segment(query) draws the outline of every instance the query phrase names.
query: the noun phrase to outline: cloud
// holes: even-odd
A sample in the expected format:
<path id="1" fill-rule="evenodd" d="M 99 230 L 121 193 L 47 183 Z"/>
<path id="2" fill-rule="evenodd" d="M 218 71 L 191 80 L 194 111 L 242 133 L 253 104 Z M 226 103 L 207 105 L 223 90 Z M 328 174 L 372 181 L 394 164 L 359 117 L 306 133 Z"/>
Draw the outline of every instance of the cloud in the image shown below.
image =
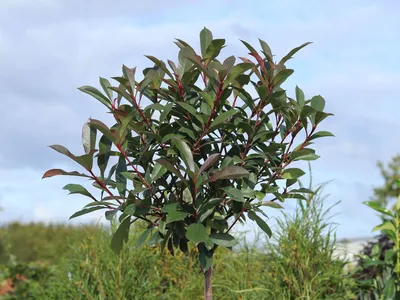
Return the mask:
<path id="1" fill-rule="evenodd" d="M 69 180 L 52 178 L 43 182 L 39 179 L 45 170 L 64 165 L 68 170 L 78 169 L 64 157 L 45 147 L 56 143 L 65 145 L 73 152 L 79 154 L 82 148 L 80 141 L 81 128 L 88 117 L 110 121 L 102 106 L 76 89 L 83 85 L 97 85 L 98 76 L 108 77 L 120 75 L 121 65 L 138 66 L 139 71 L 149 64 L 143 55 L 150 54 L 164 59 L 177 57 L 177 48 L 172 42 L 177 36 L 198 47 L 198 33 L 204 25 L 209 27 L 217 37 L 226 37 L 228 46 L 223 52 L 243 55 L 247 52 L 238 39 L 243 39 L 256 46 L 259 37 L 267 41 L 278 59 L 294 47 L 308 41 L 315 42 L 297 54 L 289 64 L 296 71 L 286 85 L 289 94 L 293 94 L 296 83 L 303 88 L 307 96 L 322 94 L 327 102 L 327 109 L 336 115 L 327 120 L 322 129 L 334 132 L 336 138 L 316 141 L 316 150 L 323 157 L 313 164 L 314 181 L 320 182 L 336 178 L 336 184 L 326 189 L 331 192 L 330 201 L 343 200 L 337 210 L 342 214 L 336 219 L 346 224 L 338 228 L 341 235 L 368 235 L 374 219 L 364 218 L 368 210 L 361 204 L 368 196 L 380 176 L 374 162 L 400 152 L 392 132 L 399 132 L 398 115 L 400 105 L 397 100 L 399 93 L 400 63 L 396 56 L 400 48 L 397 31 L 400 24 L 397 14 L 400 4 L 394 0 L 374 1 L 330 2 L 316 1 L 254 1 L 246 4 L 238 1 L 170 1 L 168 5 L 160 1 L 129 2 L 117 0 L 110 5 L 109 1 L 45 0 L 3 0 L 0 10 L 0 62 L 2 69 L 0 76 L 1 103 L 0 120 L 0 140 L 5 142 L 0 151 L 0 187 L 2 204 L 8 213 L 2 212 L 4 219 L 65 220 L 87 202 L 76 196 L 67 197 L 61 187 Z"/>

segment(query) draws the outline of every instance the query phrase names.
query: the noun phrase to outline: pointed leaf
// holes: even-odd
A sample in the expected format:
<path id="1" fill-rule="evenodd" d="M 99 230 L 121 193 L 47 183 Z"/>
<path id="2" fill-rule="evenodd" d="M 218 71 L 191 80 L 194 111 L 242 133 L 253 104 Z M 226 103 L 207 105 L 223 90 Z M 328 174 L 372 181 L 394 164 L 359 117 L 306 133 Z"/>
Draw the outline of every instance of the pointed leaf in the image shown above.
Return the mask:
<path id="1" fill-rule="evenodd" d="M 125 196 L 127 181 L 126 177 L 121 173 L 123 173 L 127 171 L 127 167 L 124 155 L 120 154 L 116 170 L 115 175 L 115 179 L 117 186 L 118 191 L 121 196 Z"/>
<path id="2" fill-rule="evenodd" d="M 267 223 L 254 212 L 255 211 L 250 210 L 249 212 L 248 210 L 248 216 L 251 220 L 255 221 L 260 228 L 267 234 L 270 239 L 272 235 L 272 232 L 270 228 Z"/>
<path id="3" fill-rule="evenodd" d="M 169 171 L 176 175 L 183 181 L 185 181 L 184 177 L 182 175 L 179 170 L 176 169 L 171 162 L 165 159 L 157 159 L 156 162 L 164 166 Z"/>
<path id="4" fill-rule="evenodd" d="M 70 193 L 68 194 L 81 194 L 91 198 L 94 199 L 94 197 L 88 192 L 86 188 L 79 184 L 68 184 L 63 187 L 64 190 L 68 190 Z"/>
<path id="5" fill-rule="evenodd" d="M 212 154 L 206 159 L 204 163 L 199 170 L 198 175 L 205 171 L 211 167 L 217 162 L 220 157 L 220 153 L 215 153 L 213 154 Z"/>
<path id="6" fill-rule="evenodd" d="M 392 217 L 394 217 L 393 212 L 388 209 L 381 206 L 376 202 L 372 201 L 364 201 L 366 202 L 362 202 L 366 205 L 378 212 L 386 215 Z"/>
<path id="7" fill-rule="evenodd" d="M 111 247 L 113 251 L 117 254 L 119 254 L 122 249 L 123 245 L 124 242 L 128 242 L 129 233 L 130 225 L 130 216 L 128 216 L 121 222 L 118 228 L 113 235 L 112 239 L 111 240 Z"/>
<path id="8" fill-rule="evenodd" d="M 317 138 L 323 137 L 327 137 L 331 136 L 333 137 L 335 136 L 331 133 L 327 131 L 320 131 L 318 132 L 313 134 L 309 139 L 309 141 Z"/>
<path id="9" fill-rule="evenodd" d="M 185 212 L 179 211 L 171 211 L 173 212 L 169 212 L 167 216 L 166 223 L 167 224 L 172 223 L 170 222 L 180 221 L 184 219 L 185 219 L 186 216 L 190 214 Z"/>
<path id="10" fill-rule="evenodd" d="M 104 173 L 106 169 L 110 156 L 111 149 L 112 145 L 112 141 L 105 135 L 104 135 L 100 138 L 99 143 L 99 153 L 97 157 L 97 163 L 100 171 L 101 177 L 104 177 Z"/>
<path id="11" fill-rule="evenodd" d="M 109 139 L 113 142 L 116 142 L 116 138 L 112 131 L 102 122 L 98 120 L 94 119 L 89 119 L 89 125 L 100 131 L 102 133 Z"/>
<path id="12" fill-rule="evenodd" d="M 73 214 L 69 219 L 70 219 L 87 214 L 91 212 L 106 208 L 107 207 L 101 206 L 96 206 L 98 207 L 93 207 L 86 209 L 81 210 Z"/>
<path id="13" fill-rule="evenodd" d="M 202 31 L 200 33 L 200 43 L 202 56 L 205 57 L 206 55 L 206 51 L 210 44 L 213 39 L 213 36 L 211 31 L 205 27 L 204 27 Z"/>
<path id="14" fill-rule="evenodd" d="M 74 171 L 70 172 L 67 172 L 61 169 L 51 169 L 47 171 L 46 171 L 43 176 L 42 179 L 54 176 L 61 175 L 76 176 L 81 177 L 85 177 L 90 178 L 90 176 Z"/>
<path id="15" fill-rule="evenodd" d="M 240 63 L 236 65 L 235 65 L 229 73 L 224 83 L 223 88 L 224 89 L 234 80 L 240 75 L 254 67 L 254 64 L 252 63 Z"/>
<path id="16" fill-rule="evenodd" d="M 303 91 L 302 91 L 297 85 L 295 90 L 296 92 L 296 99 L 297 103 L 301 106 L 299 107 L 303 107 L 305 103 L 305 96 Z"/>
<path id="17" fill-rule="evenodd" d="M 320 111 L 322 112 L 325 106 L 325 102 L 324 98 L 318 95 L 319 96 L 314 96 L 311 100 L 311 107 L 318 111 Z"/>
<path id="18" fill-rule="evenodd" d="M 302 170 L 297 168 L 291 168 L 284 170 L 284 171 L 281 176 L 281 178 L 286 179 L 296 179 L 304 175 L 306 173 Z"/>
<path id="19" fill-rule="evenodd" d="M 86 122 L 83 127 L 82 130 L 82 143 L 86 154 L 90 153 L 91 151 L 95 149 L 96 141 L 96 137 L 97 133 L 96 129 L 90 126 L 89 123 L 90 122 Z"/>
<path id="20" fill-rule="evenodd" d="M 308 42 L 306 43 L 305 43 L 300 46 L 293 49 L 284 57 L 283 57 L 279 63 L 280 64 L 284 65 L 288 60 L 292 58 L 294 54 L 295 54 L 300 50 L 306 46 L 312 43 L 313 42 Z"/>
<path id="21" fill-rule="evenodd" d="M 107 79 L 100 77 L 100 81 L 99 79 L 101 85 L 103 89 L 110 101 L 114 100 L 113 99 L 112 97 L 113 95 L 112 90 L 109 89 L 111 86 L 110 82 Z"/>
<path id="22" fill-rule="evenodd" d="M 387 221 L 383 223 L 382 224 L 377 226 L 373 228 L 372 232 L 377 231 L 388 230 L 394 233 L 396 232 L 396 230 L 395 226 L 392 222 L 388 221 Z"/>
<path id="23" fill-rule="evenodd" d="M 93 87 L 89 86 L 83 86 L 79 88 L 77 88 L 81 91 L 90 95 L 99 101 L 108 108 L 111 109 L 112 107 L 109 99 L 102 94 L 99 90 Z"/>
<path id="24" fill-rule="evenodd" d="M 273 201 L 266 201 L 261 204 L 263 206 L 268 206 L 273 208 L 282 209 L 284 208 L 279 204 Z"/>
<path id="25" fill-rule="evenodd" d="M 140 248 L 145 242 L 149 236 L 151 232 L 152 228 L 149 228 L 145 230 L 139 237 L 136 243 L 136 246 Z"/>
<path id="26" fill-rule="evenodd" d="M 225 191 L 228 197 L 229 197 L 233 200 L 239 202 L 244 202 L 246 201 L 242 192 L 241 191 L 241 190 L 231 187 L 223 187 L 225 188 L 220 188 L 220 189 Z"/>
<path id="27" fill-rule="evenodd" d="M 227 247 L 232 247 L 239 243 L 237 241 L 237 240 L 231 235 L 227 233 L 213 233 L 215 234 L 210 234 L 210 236 L 209 237 L 212 242 L 220 246 Z"/>
<path id="28" fill-rule="evenodd" d="M 217 171 L 211 176 L 210 180 L 213 181 L 224 179 L 232 179 L 241 178 L 249 175 L 248 171 L 242 167 L 238 166 L 228 166 L 222 170 L 218 171 Z"/>
<path id="29" fill-rule="evenodd" d="M 188 169 L 193 172 L 195 171 L 195 166 L 192 152 L 189 146 L 182 140 L 177 138 L 173 138 L 173 140 L 178 149 L 185 164 Z"/>
<path id="30" fill-rule="evenodd" d="M 187 228 L 186 237 L 188 240 L 192 241 L 197 244 L 203 242 L 204 242 L 209 238 L 208 235 L 207 231 L 203 224 L 193 223 L 195 224 L 192 224 Z"/>
<path id="31" fill-rule="evenodd" d="M 210 130 L 211 132 L 214 128 L 215 127 L 221 123 L 226 121 L 229 118 L 237 113 L 238 111 L 234 109 L 231 109 L 231 110 L 224 112 L 218 115 L 211 124 L 210 126 Z"/>

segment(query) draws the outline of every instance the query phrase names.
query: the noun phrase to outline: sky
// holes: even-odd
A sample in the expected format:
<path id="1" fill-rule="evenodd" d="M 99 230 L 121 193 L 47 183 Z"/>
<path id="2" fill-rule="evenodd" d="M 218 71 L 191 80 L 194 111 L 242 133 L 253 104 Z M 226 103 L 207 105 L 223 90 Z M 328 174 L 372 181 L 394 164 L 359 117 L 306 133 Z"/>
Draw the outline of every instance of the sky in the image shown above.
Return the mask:
<path id="1" fill-rule="evenodd" d="M 60 143 L 76 154 L 82 154 L 81 129 L 89 117 L 107 120 L 103 106 L 77 89 L 81 85 L 99 86 L 98 77 L 120 76 L 122 64 L 140 69 L 151 65 L 143 55 L 153 55 L 163 59 L 172 58 L 177 61 L 178 48 L 173 44 L 174 38 L 181 38 L 199 50 L 199 32 L 204 26 L 210 29 L 216 38 L 226 38 L 225 53 L 245 56 L 248 52 L 238 39 L 244 40 L 259 48 L 257 38 L 265 40 L 279 59 L 291 49 L 305 42 L 314 42 L 296 55 L 287 65 L 296 71 L 284 86 L 293 97 L 296 84 L 303 89 L 307 98 L 319 94 L 325 98 L 327 111 L 336 114 L 324 122 L 323 129 L 333 132 L 336 137 L 318 140 L 315 147 L 321 158 L 312 163 L 313 183 L 321 183 L 333 180 L 325 187 L 326 207 L 341 201 L 333 210 L 338 238 L 352 238 L 372 236 L 371 229 L 380 222 L 374 212 L 361 203 L 372 196 L 373 187 L 383 183 L 376 164 L 378 160 L 386 162 L 400 151 L 400 144 L 396 135 L 400 126 L 397 121 L 400 108 L 400 33 L 399 2 L 395 0 L 313 1 L 309 0 L 243 1 L 155 1 L 57 0 L 0 0 L 0 88 L 1 92 L 0 129 L 0 223 L 17 220 L 25 222 L 32 221 L 81 223 L 96 221 L 103 222 L 102 213 L 94 213 L 68 222 L 69 216 L 87 204 L 88 200 L 76 195 L 69 195 L 62 188 L 66 183 L 83 183 L 72 177 L 57 177 L 41 180 L 43 173 L 49 169 L 80 170 L 79 166 L 46 146 Z M 272 224 L 280 212 L 266 210 Z M 286 201 L 283 205 L 288 213 L 293 211 L 294 202 Z"/>

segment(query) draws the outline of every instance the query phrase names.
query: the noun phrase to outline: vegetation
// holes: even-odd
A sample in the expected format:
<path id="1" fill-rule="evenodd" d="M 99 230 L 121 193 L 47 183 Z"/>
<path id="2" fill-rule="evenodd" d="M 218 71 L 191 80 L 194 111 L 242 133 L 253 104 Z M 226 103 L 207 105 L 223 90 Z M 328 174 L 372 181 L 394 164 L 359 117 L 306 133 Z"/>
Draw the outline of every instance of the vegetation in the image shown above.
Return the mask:
<path id="1" fill-rule="evenodd" d="M 126 249 L 117 257 L 109 247 L 110 232 L 106 228 L 95 230 L 78 227 L 74 229 L 81 232 L 81 240 L 70 241 L 68 249 L 51 269 L 45 262 L 19 265 L 19 270 L 8 267 L 8 274 L 12 275 L 17 288 L 6 299 L 188 299 L 201 299 L 203 277 L 195 245 L 188 248 L 188 256 L 179 251 L 170 256 L 165 248 L 163 253 L 156 248 L 145 244 L 146 252 L 137 246 L 138 230 L 132 230 Z M 347 263 L 334 256 L 335 243 L 333 225 L 329 221 L 329 209 L 323 210 L 322 185 L 316 195 L 307 195 L 307 203 L 299 202 L 293 215 L 286 214 L 279 218 L 274 240 L 261 245 L 258 239 L 253 243 L 245 243 L 241 237 L 236 236 L 243 246 L 233 251 L 223 248 L 218 248 L 215 255 L 214 297 L 220 299 L 354 299 L 355 280 L 345 275 L 343 267 Z M 51 239 L 46 242 L 49 248 L 65 249 Z M 29 234 L 30 226 L 20 225 L 28 232 L 24 238 L 35 240 L 35 236 Z M 52 226 L 61 232 L 66 231 L 62 226 Z M 145 222 L 137 222 L 134 226 L 145 227 Z M 25 277 L 25 281 L 17 281 L 21 276 Z M 47 231 L 43 225 L 42 230 Z"/>
<path id="2" fill-rule="evenodd" d="M 290 98 L 281 86 L 294 71 L 286 67 L 286 63 L 309 42 L 293 49 L 277 63 L 267 43 L 260 40 L 261 52 L 242 40 L 249 53 L 249 58 L 240 57 L 242 62 L 237 63 L 234 55 L 222 60 L 220 54 L 225 45 L 225 39 L 215 39 L 210 31 L 204 27 L 200 34 L 200 54 L 184 41 L 177 39 L 176 43 L 180 50 L 177 65 L 168 59 L 168 64 L 152 56 L 146 56 L 153 64 L 144 70 L 142 79 L 137 81 L 136 68 L 122 67 L 122 77 L 113 77 L 118 86 L 113 86 L 106 78 L 99 78 L 104 94 L 94 87 L 84 86 L 79 89 L 101 102 L 114 117 L 116 123 L 110 127 L 99 120 L 91 119 L 83 126 L 82 141 L 85 153 L 77 157 L 62 145 L 51 145 L 53 149 L 65 155 L 80 165 L 86 173 L 53 169 L 46 172 L 44 178 L 59 175 L 87 177 L 102 194 L 98 197 L 79 184 L 68 184 L 64 189 L 90 198 L 91 203 L 71 217 L 75 217 L 104 208 L 107 219 L 113 220 L 117 216 L 120 223 L 111 240 L 111 248 L 119 254 L 128 240 L 131 225 L 139 219 L 148 223 L 139 240 L 140 245 L 150 237 L 148 245 L 160 245 L 172 254 L 178 249 L 187 254 L 194 243 L 204 276 L 204 299 L 212 299 L 213 256 L 218 246 L 232 248 L 237 242 L 230 232 L 236 223 L 252 219 L 270 238 L 273 232 L 261 216 L 266 216 L 261 207 L 282 208 L 277 202 L 290 198 L 305 199 L 302 194 L 312 192 L 304 188 L 295 188 L 298 178 L 306 173 L 292 165 L 297 161 L 319 159 L 311 146 L 317 138 L 332 136 L 330 132 L 318 131 L 320 123 L 331 114 L 324 112 L 325 101 L 320 95 L 307 99 L 300 88 L 296 86 L 295 99 Z M 111 157 L 117 158 L 117 163 L 107 169 Z M 99 175 L 93 166 L 96 156 Z M 97 132 L 102 135 L 97 142 Z"/>

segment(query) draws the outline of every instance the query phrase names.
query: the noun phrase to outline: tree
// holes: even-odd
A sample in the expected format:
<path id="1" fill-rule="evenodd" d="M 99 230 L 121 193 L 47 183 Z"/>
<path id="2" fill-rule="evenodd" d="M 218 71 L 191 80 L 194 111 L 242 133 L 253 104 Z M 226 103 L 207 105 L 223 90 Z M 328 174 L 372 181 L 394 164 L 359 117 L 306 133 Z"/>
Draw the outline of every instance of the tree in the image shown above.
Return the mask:
<path id="1" fill-rule="evenodd" d="M 111 220 L 119 214 L 120 225 L 111 238 L 111 246 L 118 254 L 128 237 L 131 224 L 141 219 L 149 224 L 139 239 L 138 244 L 160 245 L 173 253 L 175 248 L 187 253 L 189 242 L 196 244 L 201 265 L 205 276 L 204 299 L 212 299 L 212 260 L 214 252 L 219 246 L 231 248 L 237 243 L 230 233 L 235 224 L 251 219 L 270 237 L 273 232 L 261 216 L 266 216 L 261 207 L 283 208 L 277 201 L 283 202 L 287 198 L 305 198 L 299 193 L 312 192 L 304 188 L 294 188 L 298 178 L 306 173 L 299 168 L 288 167 L 294 162 L 301 160 L 311 161 L 320 158 L 311 147 L 315 139 L 333 135 L 325 131 L 317 131 L 318 124 L 331 114 L 324 112 L 325 100 L 319 95 L 307 100 L 301 88 L 296 87 L 296 99 L 289 98 L 281 86 L 294 71 L 285 67 L 285 63 L 309 42 L 292 50 L 277 63 L 273 61 L 272 49 L 260 39 L 262 51 L 258 52 L 247 42 L 241 41 L 250 52 L 251 58 L 241 58 L 239 64 L 233 55 L 220 62 L 217 58 L 225 44 L 225 39 L 214 39 L 210 31 L 204 27 L 200 34 L 201 56 L 183 40 L 177 39 L 176 44 L 180 48 L 177 65 L 169 59 L 166 63 L 153 56 L 146 56 L 154 65 L 143 70 L 143 79 L 137 81 L 136 68 L 122 67 L 122 76 L 113 78 L 119 85 L 113 86 L 106 78 L 99 78 L 104 94 L 94 87 L 84 86 L 79 89 L 92 96 L 105 106 L 117 121 L 111 128 L 99 120 L 91 119 L 83 126 L 82 138 L 85 154 L 77 157 L 61 145 L 49 146 L 80 164 L 86 172 L 69 172 L 59 169 L 46 171 L 43 178 L 59 175 L 79 176 L 90 179 L 101 192 L 100 200 L 81 185 L 68 184 L 63 189 L 89 197 L 94 201 L 70 217 L 73 218 L 96 210 L 105 209 L 106 218 Z M 95 175 L 93 165 L 96 157 L 100 175 Z M 112 156 L 118 161 L 105 172 Z M 97 133 L 102 134 L 97 144 Z"/>
<path id="2" fill-rule="evenodd" d="M 374 188 L 374 195 L 371 201 L 377 202 L 381 206 L 387 207 L 391 203 L 395 200 L 400 192 L 400 188 L 398 187 L 396 183 L 400 178 L 400 154 L 393 157 L 386 167 L 381 161 L 378 161 L 377 165 L 380 170 L 382 176 L 384 180 L 384 185 Z M 393 206 L 393 210 L 395 209 Z"/>

